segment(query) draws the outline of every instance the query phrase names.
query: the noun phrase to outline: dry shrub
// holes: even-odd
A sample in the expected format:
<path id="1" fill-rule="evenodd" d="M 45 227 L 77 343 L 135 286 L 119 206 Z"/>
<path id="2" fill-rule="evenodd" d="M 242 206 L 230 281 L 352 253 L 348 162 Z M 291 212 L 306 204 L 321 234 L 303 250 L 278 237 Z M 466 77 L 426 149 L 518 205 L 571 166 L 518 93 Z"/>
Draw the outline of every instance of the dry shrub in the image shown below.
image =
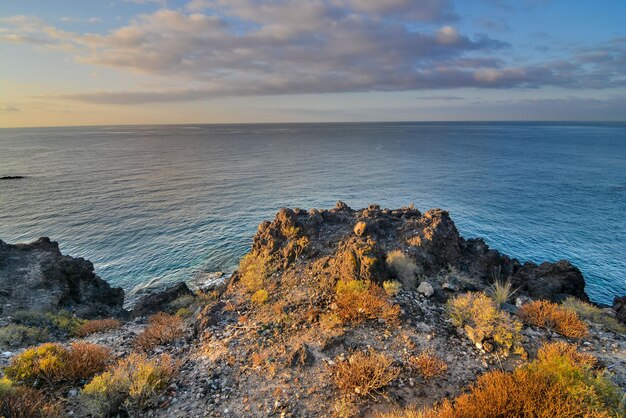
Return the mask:
<path id="1" fill-rule="evenodd" d="M 566 337 L 573 338 L 585 338 L 588 334 L 588 327 L 578 316 L 575 312 L 561 307 L 558 305 L 548 301 L 543 300 L 539 301 L 534 301 L 526 304 L 519 310 L 518 314 L 525 323 L 545 328 L 551 329 Z"/>
<path id="2" fill-rule="evenodd" d="M 520 332 L 522 327 L 521 323 L 512 319 L 509 314 L 498 309 L 494 301 L 482 292 L 471 292 L 457 296 L 449 301 L 447 305 L 448 312 L 455 326 L 462 327 L 473 342 L 482 344 L 487 351 L 494 343 L 498 352 L 505 355 L 513 349 L 517 352 L 521 350 L 520 342 L 521 338 Z"/>
<path id="3" fill-rule="evenodd" d="M 62 416 L 61 406 L 57 403 L 49 402 L 41 392 L 27 387 L 14 387 L 9 379 L 0 379 L 0 416 L 10 418 L 54 418 Z"/>
<path id="4" fill-rule="evenodd" d="M 383 353 L 377 353 L 373 351 L 365 353 L 359 352 L 350 356 L 347 361 L 339 362 L 334 366 L 333 374 L 335 383 L 344 394 L 356 394 L 360 396 L 365 396 L 369 394 L 376 393 L 389 384 L 399 376 L 400 372 L 399 368 L 392 366 L 393 361 L 390 357 Z"/>
<path id="5" fill-rule="evenodd" d="M 10 324 L 0 328 L 0 347 L 5 347 L 10 349 L 28 346 L 45 342 L 50 340 L 50 337 L 46 329 L 38 327 L 29 326 L 18 324 Z"/>
<path id="6" fill-rule="evenodd" d="M 12 359 L 11 364 L 5 370 L 5 374 L 10 380 L 35 387 L 60 388 L 70 384 L 75 384 L 87 379 L 104 370 L 111 359 L 111 353 L 108 348 L 90 343 L 74 343 L 69 350 L 57 343 L 47 343 L 27 350 Z"/>
<path id="7" fill-rule="evenodd" d="M 269 297 L 269 295 L 267 291 L 263 289 L 258 289 L 251 297 L 251 301 L 256 304 L 264 304 L 267 300 Z"/>
<path id="8" fill-rule="evenodd" d="M 615 318 L 609 315 L 599 308 L 589 303 L 580 300 L 574 297 L 568 297 L 562 304 L 563 308 L 573 311 L 581 317 L 587 320 L 601 325 L 610 330 L 619 334 L 626 334 L 626 327 Z"/>
<path id="9" fill-rule="evenodd" d="M 437 417 L 464 418 L 537 417 L 549 417 L 572 418 L 576 417 L 605 418 L 620 416 L 624 411 L 620 408 L 621 390 L 607 378 L 591 369 L 587 358 L 582 362 L 578 362 L 580 354 L 574 354 L 576 349 L 558 342 L 559 345 L 546 345 L 537 360 L 510 373 L 502 371 L 492 371 L 480 376 L 467 393 L 461 395 L 452 402 L 446 400 L 439 406 L 418 411 L 414 408 L 380 415 L 379 418 L 433 418 Z"/>
<path id="10" fill-rule="evenodd" d="M 143 354 L 132 353 L 127 358 L 119 360 L 116 365 L 109 370 L 93 378 L 81 391 L 80 400 L 85 413 L 95 416 L 111 416 L 123 411 L 133 416 L 145 409 L 154 405 L 177 371 L 179 364 L 166 354 L 154 359 L 149 359 Z"/>
<path id="11" fill-rule="evenodd" d="M 276 268 L 270 256 L 259 254 L 248 253 L 247 255 L 243 257 L 239 265 L 240 282 L 251 292 L 254 292 L 264 287 L 265 282 L 268 277 L 276 271 Z"/>
<path id="12" fill-rule="evenodd" d="M 84 337 L 92 334 L 111 330 L 116 329 L 120 327 L 122 323 L 119 320 L 112 318 L 105 319 L 91 320 L 85 322 L 76 329 L 75 334 L 80 337 Z"/>
<path id="13" fill-rule="evenodd" d="M 429 379 L 440 375 L 446 372 L 448 367 L 445 361 L 438 357 L 430 349 L 421 353 L 417 356 L 413 356 L 409 359 L 409 363 L 412 368 L 421 374 L 424 378 Z"/>
<path id="14" fill-rule="evenodd" d="M 383 290 L 384 288 L 386 294 L 390 296 L 394 296 L 398 294 L 402 288 L 402 284 L 400 282 L 393 280 L 395 281 L 385 281 L 383 284 Z"/>
<path id="15" fill-rule="evenodd" d="M 395 250 L 387 253 L 386 263 L 388 267 L 402 283 L 406 289 L 414 289 L 417 282 L 417 276 L 421 270 L 417 265 L 410 257 L 400 250 Z"/>
<path id="16" fill-rule="evenodd" d="M 184 332 L 183 323 L 183 319 L 179 316 L 159 312 L 151 316 L 149 320 L 149 324 L 142 333 L 137 336 L 134 342 L 135 346 L 144 351 L 148 351 L 159 345 L 166 344 L 171 342 L 183 336 Z"/>
<path id="17" fill-rule="evenodd" d="M 500 306 L 506 302 L 516 293 L 518 289 L 513 289 L 513 285 L 510 279 L 503 281 L 499 279 L 496 279 L 489 288 L 488 291 L 489 295 L 491 296 L 498 306 Z"/>
<path id="18" fill-rule="evenodd" d="M 368 319 L 375 319 L 380 318 L 393 323 L 398 319 L 400 312 L 400 307 L 397 305 L 392 305 L 383 289 L 368 280 L 356 280 L 352 279 L 347 281 L 341 280 L 337 282 L 335 299 L 337 306 L 337 314 L 345 321 L 355 324 L 360 323 Z"/>

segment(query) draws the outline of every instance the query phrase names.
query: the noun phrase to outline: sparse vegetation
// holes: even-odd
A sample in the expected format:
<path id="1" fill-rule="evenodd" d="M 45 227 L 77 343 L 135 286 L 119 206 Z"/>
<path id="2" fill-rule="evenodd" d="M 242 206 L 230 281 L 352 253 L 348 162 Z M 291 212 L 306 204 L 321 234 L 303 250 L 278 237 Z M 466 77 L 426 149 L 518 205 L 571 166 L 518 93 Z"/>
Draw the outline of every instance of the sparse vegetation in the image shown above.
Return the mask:
<path id="1" fill-rule="evenodd" d="M 523 321 L 528 324 L 553 330 L 566 337 L 571 338 L 585 338 L 588 334 L 588 327 L 578 316 L 574 311 L 562 307 L 552 302 L 542 300 L 540 301 L 534 301 L 523 305 L 518 314 Z"/>
<path id="2" fill-rule="evenodd" d="M 441 375 L 446 372 L 448 367 L 445 361 L 440 358 L 431 350 L 426 350 L 416 356 L 410 356 L 409 363 L 410 367 L 420 373 L 424 378 L 429 379 Z"/>
<path id="3" fill-rule="evenodd" d="M 13 321 L 20 324 L 32 327 L 45 329 L 49 334 L 63 334 L 67 336 L 71 336 L 76 335 L 76 330 L 86 321 L 79 318 L 67 311 L 61 311 L 57 313 L 48 312 L 46 313 L 31 311 L 21 311 L 14 314 Z"/>
<path id="4" fill-rule="evenodd" d="M 10 380 L 3 378 L 0 381 L 0 416 L 8 418 L 56 418 L 62 415 L 61 409 L 59 404 L 54 402 L 49 402 L 41 392 L 27 387 L 14 386 Z"/>
<path id="5" fill-rule="evenodd" d="M 388 267 L 400 281 L 406 289 L 414 289 L 417 283 L 417 277 L 421 270 L 413 260 L 406 254 L 400 250 L 395 250 L 387 253 L 386 263 Z"/>
<path id="6" fill-rule="evenodd" d="M 399 316 L 400 310 L 399 306 L 391 304 L 384 290 L 368 280 L 356 280 L 352 279 L 347 281 L 339 280 L 336 286 L 336 292 L 335 299 L 337 306 L 337 314 L 345 321 L 356 324 L 368 319 L 375 319 L 380 318 L 392 322 L 396 320 Z"/>
<path id="7" fill-rule="evenodd" d="M 359 396 L 364 396 L 376 393 L 389 384 L 398 377 L 400 373 L 400 369 L 393 366 L 393 360 L 386 354 L 370 351 L 365 353 L 359 352 L 354 354 L 349 357 L 347 361 L 339 362 L 334 366 L 333 373 L 335 383 L 344 394 L 355 394 Z"/>
<path id="8" fill-rule="evenodd" d="M 170 312 L 175 312 L 182 308 L 188 308 L 196 301 L 196 297 L 193 295 L 182 295 L 177 298 L 169 303 L 168 307 Z"/>
<path id="9" fill-rule="evenodd" d="M 574 297 L 568 297 L 562 304 L 563 308 L 573 311 L 583 319 L 599 324 L 610 330 L 619 334 L 623 334 L 626 333 L 626 326 L 621 323 L 615 318 L 606 313 L 601 309 L 589 303 L 580 300 Z"/>
<path id="10" fill-rule="evenodd" d="M 267 291 L 263 289 L 258 289 L 251 297 L 251 301 L 256 304 L 264 304 L 267 300 L 269 297 L 269 295 Z"/>
<path id="11" fill-rule="evenodd" d="M 387 295 L 392 296 L 394 296 L 398 294 L 402 288 L 402 284 L 398 281 L 393 280 L 395 281 L 386 281 L 383 283 L 383 287 Z"/>
<path id="12" fill-rule="evenodd" d="M 35 387 L 56 388 L 68 384 L 76 383 L 89 378 L 104 370 L 111 358 L 111 353 L 108 348 L 94 344 L 86 343 L 74 343 L 68 350 L 58 343 L 47 343 L 27 350 L 13 358 L 10 365 L 4 371 L 8 379 L 17 383 Z"/>
<path id="13" fill-rule="evenodd" d="M 0 347 L 13 348 L 28 346 L 45 342 L 50 339 L 48 332 L 42 328 L 16 324 L 10 324 L 1 328 L 0 329 Z"/>
<path id="14" fill-rule="evenodd" d="M 510 279 L 504 281 L 498 278 L 496 278 L 489 288 L 487 292 L 492 298 L 498 306 L 500 306 L 505 303 L 516 293 L 517 289 L 513 289 L 513 284 Z"/>
<path id="15" fill-rule="evenodd" d="M 512 417 L 561 417 L 565 418 L 584 417 L 605 418 L 621 416 L 625 412 L 620 406 L 621 390 L 602 374 L 591 369 L 591 359 L 576 352 L 575 347 L 562 343 L 544 345 L 535 361 L 510 373 L 502 371 L 492 371 L 480 376 L 475 384 L 470 387 L 469 392 L 461 395 L 452 402 L 447 400 L 438 406 L 422 410 L 412 408 L 379 415 L 379 418 L 487 418 Z"/>
<path id="16" fill-rule="evenodd" d="M 272 262 L 271 257 L 258 254 L 248 253 L 241 261 L 239 266 L 240 282 L 251 292 L 255 292 L 263 288 L 267 278 L 276 271 L 276 269 Z"/>
<path id="17" fill-rule="evenodd" d="M 76 329 L 75 334 L 80 337 L 84 337 L 92 334 L 111 330 L 119 328 L 121 325 L 121 321 L 113 318 L 109 318 L 107 319 L 90 320 L 83 323 Z"/>
<path id="18" fill-rule="evenodd" d="M 494 301 L 485 294 L 480 292 L 471 292 L 457 296 L 449 301 L 447 305 L 448 312 L 455 326 L 462 327 L 473 342 L 481 345 L 487 351 L 495 350 L 500 353 L 506 355 L 512 350 L 519 351 L 521 338 L 520 333 L 522 326 L 520 322 L 513 320 L 509 314 L 498 309 Z"/>
<path id="19" fill-rule="evenodd" d="M 133 353 L 126 358 L 121 360 L 109 370 L 93 378 L 83 389 L 80 396 L 81 403 L 86 413 L 99 417 L 110 416 L 122 411 L 128 413 L 135 414 L 149 407 L 154 405 L 159 396 L 166 387 L 178 369 L 178 364 L 168 355 L 163 355 L 159 358 L 150 360 L 145 355 Z"/>
<path id="20" fill-rule="evenodd" d="M 134 342 L 135 346 L 144 351 L 148 351 L 159 345 L 169 343 L 183 336 L 184 332 L 183 321 L 180 316 L 172 315 L 160 312 L 151 316 L 149 320 L 149 324 L 142 333 L 137 336 Z"/>

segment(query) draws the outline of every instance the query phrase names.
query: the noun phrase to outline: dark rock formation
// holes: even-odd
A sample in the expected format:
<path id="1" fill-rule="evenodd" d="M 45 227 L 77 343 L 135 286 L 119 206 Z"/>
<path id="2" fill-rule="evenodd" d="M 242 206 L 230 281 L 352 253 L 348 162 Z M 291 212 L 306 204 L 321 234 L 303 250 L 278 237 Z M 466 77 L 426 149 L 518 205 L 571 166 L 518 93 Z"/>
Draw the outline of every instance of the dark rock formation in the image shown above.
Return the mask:
<path id="1" fill-rule="evenodd" d="M 615 297 L 613 305 L 613 309 L 616 313 L 616 318 L 621 322 L 626 324 L 626 296 L 621 296 L 623 297 Z"/>
<path id="2" fill-rule="evenodd" d="M 168 288 L 162 291 L 148 295 L 140 299 L 135 305 L 131 313 L 132 316 L 136 317 L 149 315 L 157 312 L 166 310 L 167 306 L 172 302 L 181 296 L 190 295 L 194 294 L 184 282 L 180 282 L 175 285 Z"/>
<path id="3" fill-rule="evenodd" d="M 519 293 L 533 298 L 559 301 L 569 295 L 588 301 L 584 290 L 585 282 L 581 272 L 569 262 L 564 260 L 553 263 L 545 262 L 538 265 L 531 262 L 522 263 L 492 249 L 481 239 L 463 239 L 447 211 L 434 208 L 422 214 L 412 207 L 394 210 L 382 209 L 377 205 L 371 205 L 365 209 L 355 211 L 342 202 L 338 202 L 335 208 L 328 210 L 313 209 L 309 211 L 281 209 L 272 222 L 262 222 L 254 239 L 252 253 L 267 256 L 279 261 L 279 267 L 283 269 L 299 257 L 318 258 L 328 256 L 332 274 L 337 276 L 380 281 L 388 279 L 391 273 L 385 267 L 386 253 L 399 248 L 411 257 L 418 266 L 423 276 L 430 277 L 440 275 L 442 271 L 455 271 L 469 279 L 460 290 L 471 290 L 483 288 L 497 279 L 503 280 L 510 279 Z M 443 283 L 434 282 L 435 292 L 445 296 L 440 290 Z M 457 277 L 446 276 L 447 282 L 458 282 Z"/>
<path id="4" fill-rule="evenodd" d="M 57 242 L 51 242 L 49 238 L 42 238 L 30 244 L 10 245 L 0 240 L 0 315 L 7 316 L 20 310 L 44 311 L 69 310 L 84 318 L 116 316 L 124 313 L 123 307 L 124 293 L 121 288 L 113 288 L 95 274 L 93 265 L 90 261 L 61 254 Z"/>
<path id="5" fill-rule="evenodd" d="M 21 179 L 25 178 L 25 176 L 17 175 L 14 176 L 10 175 L 6 175 L 8 176 L 4 176 L 0 177 L 0 180 L 14 180 Z"/>

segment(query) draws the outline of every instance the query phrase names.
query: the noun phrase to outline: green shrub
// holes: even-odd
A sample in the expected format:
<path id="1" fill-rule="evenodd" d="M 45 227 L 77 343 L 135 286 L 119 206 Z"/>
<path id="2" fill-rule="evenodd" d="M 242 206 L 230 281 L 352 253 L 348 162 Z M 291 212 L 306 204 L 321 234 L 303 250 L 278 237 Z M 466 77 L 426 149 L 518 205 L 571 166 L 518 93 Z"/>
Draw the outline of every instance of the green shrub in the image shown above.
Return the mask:
<path id="1" fill-rule="evenodd" d="M 16 348 L 38 344 L 48 341 L 49 335 L 45 329 L 22 325 L 10 324 L 0 329 L 0 347 L 12 348 Z"/>
<path id="2" fill-rule="evenodd" d="M 256 304 L 262 304 L 266 302 L 269 297 L 269 295 L 267 291 L 263 289 L 258 289 L 251 297 L 251 301 Z"/>
<path id="3" fill-rule="evenodd" d="M 562 307 L 572 311 L 584 319 L 604 326 L 607 329 L 619 334 L 626 334 L 626 327 L 615 318 L 609 315 L 599 308 L 589 303 L 580 300 L 574 297 L 569 297 L 562 303 Z"/>
<path id="4" fill-rule="evenodd" d="M 58 334 L 61 333 L 70 336 L 76 335 L 76 332 L 86 321 L 75 316 L 67 311 L 61 311 L 57 313 L 47 312 L 46 313 L 31 311 L 19 311 L 14 314 L 13 321 L 19 324 L 34 327 L 44 328 L 50 333 Z"/>
<path id="5" fill-rule="evenodd" d="M 417 276 L 421 271 L 417 265 L 410 257 L 400 250 L 395 250 L 387 253 L 386 263 L 388 267 L 400 281 L 406 289 L 414 289 L 417 283 Z"/>
<path id="6" fill-rule="evenodd" d="M 182 295 L 173 301 L 169 303 L 169 307 L 172 312 L 176 312 L 178 310 L 182 308 L 188 308 L 194 303 L 196 299 L 195 296 L 191 295 Z"/>
<path id="7" fill-rule="evenodd" d="M 176 372 L 178 365 L 169 355 L 163 355 L 155 359 L 148 359 L 145 355 L 133 353 L 126 358 L 120 360 L 109 370 L 93 378 L 82 390 L 80 396 L 80 401 L 85 413 L 97 417 L 104 417 L 114 415 L 121 412 L 125 412 L 134 415 L 147 408 L 155 405 L 157 400 Z"/>
<path id="8" fill-rule="evenodd" d="M 386 294 L 390 296 L 394 296 L 397 295 L 402 288 L 402 284 L 400 282 L 393 280 L 395 281 L 385 281 L 383 284 L 383 290 L 384 288 Z"/>

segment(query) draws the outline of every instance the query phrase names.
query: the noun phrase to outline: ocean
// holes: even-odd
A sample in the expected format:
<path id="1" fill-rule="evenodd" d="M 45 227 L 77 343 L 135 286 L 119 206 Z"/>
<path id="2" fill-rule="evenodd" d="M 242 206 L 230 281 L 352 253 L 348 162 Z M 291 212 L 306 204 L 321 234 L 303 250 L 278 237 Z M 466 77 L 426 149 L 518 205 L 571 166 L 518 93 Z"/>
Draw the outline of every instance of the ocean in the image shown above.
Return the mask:
<path id="1" fill-rule="evenodd" d="M 232 271 L 248 249 L 259 222 L 272 218 L 279 207 L 332 208 L 338 199 L 357 209 L 375 202 L 390 209 L 413 203 L 421 211 L 436 207 L 447 209 L 464 237 L 483 237 L 491 247 L 524 261 L 569 259 L 584 272 L 589 296 L 595 301 L 610 304 L 614 296 L 626 294 L 626 123 L 343 123 L 339 124 L 291 124 L 77 127 L 25 129 L 0 129 L 0 175 L 24 175 L 25 179 L 0 181 L 0 239 L 11 243 L 28 242 L 45 235 L 58 242 L 64 253 L 91 259 L 99 276 L 127 290 L 129 301 L 148 287 L 160 286 L 215 271 Z"/>

